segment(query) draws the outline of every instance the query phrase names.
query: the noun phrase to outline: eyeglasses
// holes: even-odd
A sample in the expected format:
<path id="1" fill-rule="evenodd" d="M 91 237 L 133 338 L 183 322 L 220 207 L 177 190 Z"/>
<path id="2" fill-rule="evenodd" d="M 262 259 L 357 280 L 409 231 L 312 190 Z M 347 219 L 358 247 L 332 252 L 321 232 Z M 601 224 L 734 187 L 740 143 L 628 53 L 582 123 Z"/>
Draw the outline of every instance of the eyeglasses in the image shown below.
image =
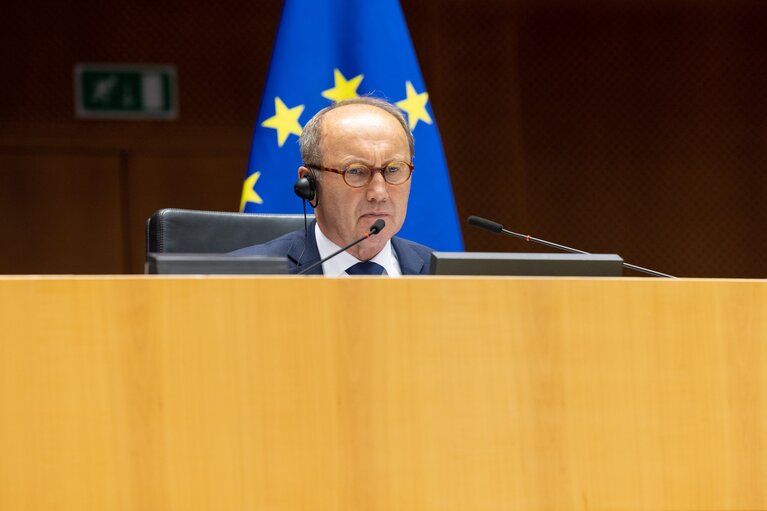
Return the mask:
<path id="1" fill-rule="evenodd" d="M 384 179 L 388 184 L 397 185 L 403 184 L 409 180 L 415 167 L 407 162 L 397 161 L 393 161 L 382 167 L 372 167 L 362 164 L 352 164 L 345 169 L 341 170 L 315 165 L 305 164 L 305 166 L 326 172 L 330 172 L 342 175 L 345 182 L 349 187 L 359 188 L 368 185 L 372 180 L 373 176 L 376 171 L 381 172 Z"/>

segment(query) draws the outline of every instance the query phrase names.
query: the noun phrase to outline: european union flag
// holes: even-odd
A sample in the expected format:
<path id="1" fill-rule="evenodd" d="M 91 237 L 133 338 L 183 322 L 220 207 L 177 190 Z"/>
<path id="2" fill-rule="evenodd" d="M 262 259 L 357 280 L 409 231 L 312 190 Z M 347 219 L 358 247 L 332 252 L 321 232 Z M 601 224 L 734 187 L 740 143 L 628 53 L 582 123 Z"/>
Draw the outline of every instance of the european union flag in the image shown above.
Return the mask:
<path id="1" fill-rule="evenodd" d="M 300 213 L 303 206 L 292 190 L 301 161 L 297 140 L 303 126 L 315 113 L 333 102 L 362 95 L 371 95 L 391 101 L 404 111 L 415 139 L 414 171 L 406 221 L 399 235 L 439 250 L 458 251 L 463 249 L 457 214 L 439 134 L 401 8 L 397 0 L 286 0 L 272 58 L 271 66 L 256 126 L 241 202 L 241 211 L 264 213 Z"/>

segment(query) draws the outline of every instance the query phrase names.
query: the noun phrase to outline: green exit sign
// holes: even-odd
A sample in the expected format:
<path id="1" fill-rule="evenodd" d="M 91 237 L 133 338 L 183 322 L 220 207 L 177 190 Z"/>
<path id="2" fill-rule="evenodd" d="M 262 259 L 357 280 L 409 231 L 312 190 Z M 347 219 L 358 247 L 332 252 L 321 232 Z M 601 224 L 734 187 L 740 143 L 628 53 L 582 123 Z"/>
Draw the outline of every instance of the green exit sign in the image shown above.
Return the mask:
<path id="1" fill-rule="evenodd" d="M 176 72 L 174 66 L 164 65 L 87 64 L 76 64 L 74 71 L 76 107 L 76 115 L 80 118 L 150 120 L 176 119 L 177 114 Z"/>

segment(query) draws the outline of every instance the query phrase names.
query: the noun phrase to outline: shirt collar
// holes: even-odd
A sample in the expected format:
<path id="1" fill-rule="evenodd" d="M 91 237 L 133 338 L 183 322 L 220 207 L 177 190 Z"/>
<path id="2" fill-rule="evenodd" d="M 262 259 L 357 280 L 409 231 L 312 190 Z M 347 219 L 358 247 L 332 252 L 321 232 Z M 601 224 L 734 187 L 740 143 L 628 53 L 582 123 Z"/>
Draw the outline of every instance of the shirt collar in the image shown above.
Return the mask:
<path id="1" fill-rule="evenodd" d="M 345 251 L 330 259 L 322 264 L 323 274 L 326 276 L 338 277 L 336 276 L 347 276 L 346 269 L 355 264 L 361 261 Z M 399 276 L 402 274 L 396 253 L 392 247 L 391 240 L 388 240 L 382 250 L 370 260 L 384 267 L 386 275 L 393 276 Z M 318 249 L 321 259 L 326 257 L 337 251 L 341 248 L 326 237 L 320 228 L 319 223 L 315 223 L 315 235 Z"/>

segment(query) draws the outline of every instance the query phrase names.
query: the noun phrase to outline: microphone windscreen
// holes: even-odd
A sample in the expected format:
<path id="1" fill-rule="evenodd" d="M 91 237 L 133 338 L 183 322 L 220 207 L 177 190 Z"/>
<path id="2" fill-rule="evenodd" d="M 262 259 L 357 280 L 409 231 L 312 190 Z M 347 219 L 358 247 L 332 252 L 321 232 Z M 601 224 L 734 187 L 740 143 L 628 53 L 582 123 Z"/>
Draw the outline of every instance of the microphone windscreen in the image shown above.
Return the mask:
<path id="1" fill-rule="evenodd" d="M 470 225 L 484 229 L 494 232 L 500 232 L 503 230 L 503 226 L 500 224 L 484 218 L 476 216 L 469 216 L 467 220 Z"/>
<path id="2" fill-rule="evenodd" d="M 374 222 L 370 228 L 369 232 L 372 235 L 378 234 L 384 227 L 385 226 L 385 222 L 384 220 L 379 218 L 379 219 Z"/>

